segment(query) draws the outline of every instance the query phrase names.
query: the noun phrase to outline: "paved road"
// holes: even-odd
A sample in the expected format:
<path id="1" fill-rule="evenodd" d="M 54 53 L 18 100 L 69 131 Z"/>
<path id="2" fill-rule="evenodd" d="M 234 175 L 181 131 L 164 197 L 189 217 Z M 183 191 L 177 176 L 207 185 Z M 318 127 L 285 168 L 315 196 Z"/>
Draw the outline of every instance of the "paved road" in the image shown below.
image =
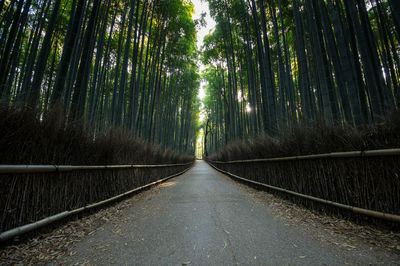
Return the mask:
<path id="1" fill-rule="evenodd" d="M 280 220 L 271 216 L 266 207 L 267 203 L 256 200 L 249 190 L 216 171 L 202 161 L 198 161 L 195 167 L 182 176 L 172 179 L 161 188 L 142 197 L 133 207 L 127 209 L 121 222 L 108 223 L 101 229 L 75 244 L 72 255 L 64 258 L 67 263 L 85 263 L 97 265 L 119 264 L 126 265 L 260 265 L 326 264 L 331 265 L 379 263 L 380 259 L 376 254 L 358 250 L 350 251 L 313 239 L 311 235 L 295 227 L 286 225 Z"/>

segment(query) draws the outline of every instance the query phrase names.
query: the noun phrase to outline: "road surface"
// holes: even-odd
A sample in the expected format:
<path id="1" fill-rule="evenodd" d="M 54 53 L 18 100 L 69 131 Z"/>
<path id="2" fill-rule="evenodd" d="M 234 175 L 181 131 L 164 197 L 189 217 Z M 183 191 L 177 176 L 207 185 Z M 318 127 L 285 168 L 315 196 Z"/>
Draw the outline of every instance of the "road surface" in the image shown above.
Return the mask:
<path id="1" fill-rule="evenodd" d="M 126 210 L 120 222 L 110 222 L 105 224 L 103 228 L 94 232 L 75 244 L 71 253 L 59 261 L 70 264 L 81 264 L 104 265 L 114 264 L 123 265 L 287 265 L 342 265 L 346 263 L 355 264 L 378 264 L 384 262 L 398 261 L 399 257 L 388 258 L 386 254 L 367 248 L 346 249 L 314 239 L 311 234 L 294 226 L 287 225 L 279 218 L 274 217 L 268 210 L 268 202 L 256 200 L 246 187 L 233 181 L 228 177 L 216 171 L 202 161 L 197 161 L 196 165 L 184 175 L 175 178 L 166 183 L 156 192 L 147 194 Z"/>

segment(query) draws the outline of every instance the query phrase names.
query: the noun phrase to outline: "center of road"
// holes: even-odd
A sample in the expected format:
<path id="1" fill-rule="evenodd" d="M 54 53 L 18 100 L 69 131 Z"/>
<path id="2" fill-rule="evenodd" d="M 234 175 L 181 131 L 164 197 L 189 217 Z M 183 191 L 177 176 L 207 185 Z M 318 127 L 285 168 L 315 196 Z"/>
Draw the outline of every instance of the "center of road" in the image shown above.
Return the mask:
<path id="1" fill-rule="evenodd" d="M 346 251 L 316 240 L 298 228 L 286 225 L 278 218 L 273 217 L 268 210 L 268 203 L 255 198 L 250 189 L 236 183 L 234 181 L 213 169 L 203 161 L 197 161 L 194 167 L 183 175 L 172 179 L 147 193 L 130 208 L 126 209 L 122 220 L 108 223 L 102 228 L 74 245 L 72 255 L 61 260 L 70 263 L 86 263 L 98 265 L 118 264 L 131 265 L 246 265 L 318 264 L 373 263 L 377 259 L 373 256 L 361 256 L 356 252 Z"/>

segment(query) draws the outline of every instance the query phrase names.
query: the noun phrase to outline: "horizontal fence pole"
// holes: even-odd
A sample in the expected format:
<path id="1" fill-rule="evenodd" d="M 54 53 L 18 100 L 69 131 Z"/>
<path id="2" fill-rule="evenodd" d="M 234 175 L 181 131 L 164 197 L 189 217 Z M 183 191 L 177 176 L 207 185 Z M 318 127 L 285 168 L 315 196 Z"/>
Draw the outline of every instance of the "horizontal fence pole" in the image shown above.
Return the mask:
<path id="1" fill-rule="evenodd" d="M 168 167 L 185 166 L 190 164 L 194 162 L 188 162 L 190 163 L 176 164 L 170 164 L 148 165 L 92 165 L 84 166 L 62 165 L 0 165 L 0 174 L 28 173 L 35 173 L 56 172 L 65 172 L 83 170 L 99 170 L 112 169 L 135 168 L 155 168 Z"/>
<path id="2" fill-rule="evenodd" d="M 370 210 L 352 206 L 347 205 L 331 201 L 303 194 L 289 190 L 255 181 L 244 178 L 236 175 L 224 170 L 218 168 L 212 164 L 213 163 L 208 162 L 214 169 L 234 178 L 244 181 L 248 183 L 252 183 L 261 186 L 266 187 L 270 189 L 282 192 L 310 200 L 333 206 L 354 212 L 355 213 L 390 221 L 400 223 L 400 215 L 384 213 L 382 212 Z"/>
<path id="3" fill-rule="evenodd" d="M 383 156 L 387 156 L 400 155 L 400 147 L 395 149 L 384 149 L 378 150 L 360 151 L 338 152 L 320 154 L 310 155 L 305 155 L 285 157 L 274 158 L 258 159 L 238 160 L 226 161 L 227 162 L 219 161 L 215 161 L 209 160 L 210 162 L 220 164 L 246 163 L 257 162 L 267 162 L 288 161 L 301 160 L 318 159 L 341 158 L 351 158 L 366 157 Z"/>
<path id="4" fill-rule="evenodd" d="M 0 242 L 3 242 L 12 238 L 19 235 L 32 231 L 44 226 L 62 219 L 69 216 L 106 204 L 121 198 L 128 195 L 142 190 L 163 182 L 167 180 L 180 175 L 187 171 L 192 167 L 188 167 L 188 168 L 180 172 L 158 180 L 137 188 L 128 191 L 118 195 L 102 201 L 95 203 L 76 209 L 62 212 L 32 223 L 21 226 L 1 233 L 0 236 Z"/>

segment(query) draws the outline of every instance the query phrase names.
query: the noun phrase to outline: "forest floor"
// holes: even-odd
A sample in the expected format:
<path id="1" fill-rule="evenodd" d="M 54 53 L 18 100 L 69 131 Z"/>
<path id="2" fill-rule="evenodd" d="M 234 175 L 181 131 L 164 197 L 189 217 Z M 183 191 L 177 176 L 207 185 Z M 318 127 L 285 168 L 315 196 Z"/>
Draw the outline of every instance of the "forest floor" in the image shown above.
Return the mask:
<path id="1" fill-rule="evenodd" d="M 326 264 L 330 265 L 357 264 L 400 264 L 400 234 L 371 227 L 358 225 L 351 222 L 311 211 L 263 191 L 259 191 L 236 182 L 216 171 L 202 161 L 198 161 L 193 169 L 182 175 L 171 180 L 100 211 L 75 221 L 71 221 L 48 233 L 18 244 L 0 248 L 0 264 L 68 264 L 107 265 L 111 264 L 138 265 L 260 265 L 292 264 L 315 265 Z"/>

